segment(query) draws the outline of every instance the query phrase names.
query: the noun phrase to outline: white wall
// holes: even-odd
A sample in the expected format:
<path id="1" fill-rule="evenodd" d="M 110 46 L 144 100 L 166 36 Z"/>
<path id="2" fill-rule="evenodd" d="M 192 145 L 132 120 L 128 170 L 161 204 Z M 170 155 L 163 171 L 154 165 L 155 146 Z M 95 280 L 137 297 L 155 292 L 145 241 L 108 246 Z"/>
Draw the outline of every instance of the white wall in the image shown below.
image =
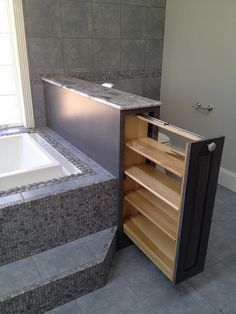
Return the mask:
<path id="1" fill-rule="evenodd" d="M 222 167 L 228 170 L 222 172 L 220 183 L 236 191 L 236 67 L 236 0 L 167 0 L 166 17 L 161 92 L 161 99 L 163 103 L 161 114 L 161 118 L 179 126 L 206 136 L 226 135 L 226 140 L 223 157 Z M 215 104 L 215 110 L 208 114 L 193 111 L 192 104 L 199 101 L 204 105 Z"/>

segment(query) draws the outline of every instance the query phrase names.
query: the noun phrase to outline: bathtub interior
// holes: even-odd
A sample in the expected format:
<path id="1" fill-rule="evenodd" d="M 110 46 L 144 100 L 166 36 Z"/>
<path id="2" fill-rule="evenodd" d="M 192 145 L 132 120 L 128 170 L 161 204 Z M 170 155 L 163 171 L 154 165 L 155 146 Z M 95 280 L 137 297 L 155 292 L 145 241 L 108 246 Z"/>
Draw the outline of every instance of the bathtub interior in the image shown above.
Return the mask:
<path id="1" fill-rule="evenodd" d="M 73 174 L 81 173 L 81 171 L 71 163 L 55 149 L 36 133 L 27 134 L 26 132 L 22 134 L 19 134 L 0 137 L 0 190 L 6 190 L 21 186 L 59 178 Z"/>

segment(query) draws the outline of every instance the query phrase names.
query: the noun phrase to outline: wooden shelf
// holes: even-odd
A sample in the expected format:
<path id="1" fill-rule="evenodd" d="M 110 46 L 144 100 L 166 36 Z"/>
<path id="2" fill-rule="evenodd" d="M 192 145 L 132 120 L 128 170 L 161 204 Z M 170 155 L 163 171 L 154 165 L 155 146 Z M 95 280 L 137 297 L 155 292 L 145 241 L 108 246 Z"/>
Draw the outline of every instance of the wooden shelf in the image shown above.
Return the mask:
<path id="1" fill-rule="evenodd" d="M 147 164 L 140 164 L 142 165 L 133 166 L 129 168 L 125 171 L 125 174 L 154 194 L 175 209 L 178 210 L 180 209 L 181 197 L 181 183 L 175 180 L 151 166 Z"/>
<path id="2" fill-rule="evenodd" d="M 146 122 L 158 127 L 166 130 L 180 136 L 190 140 L 193 141 L 197 141 L 201 139 L 202 137 L 196 134 L 189 132 L 185 130 L 172 125 L 167 122 L 162 121 L 153 117 L 149 116 L 145 114 L 141 114 L 137 115 L 138 120 L 139 119 Z"/>
<path id="3" fill-rule="evenodd" d="M 147 218 L 154 224 L 169 236 L 172 240 L 176 241 L 177 233 L 177 216 L 175 220 L 167 214 L 166 206 L 169 206 L 162 201 L 158 198 L 152 195 L 148 190 L 142 188 L 135 191 L 129 193 L 125 196 L 125 200 Z M 169 207 L 168 211 L 172 210 Z"/>
<path id="4" fill-rule="evenodd" d="M 173 277 L 173 271 L 175 256 L 175 242 L 170 240 L 164 233 L 153 225 L 148 219 L 141 215 L 137 215 L 129 218 L 124 224 L 124 231 L 127 236 L 150 258 L 167 276 L 171 281 Z"/>
<path id="5" fill-rule="evenodd" d="M 181 178 L 183 177 L 184 171 L 184 158 L 172 150 L 167 146 L 156 141 L 148 137 L 143 138 L 138 138 L 134 140 L 127 142 L 126 145 L 127 147 L 143 156 L 157 164 Z"/>

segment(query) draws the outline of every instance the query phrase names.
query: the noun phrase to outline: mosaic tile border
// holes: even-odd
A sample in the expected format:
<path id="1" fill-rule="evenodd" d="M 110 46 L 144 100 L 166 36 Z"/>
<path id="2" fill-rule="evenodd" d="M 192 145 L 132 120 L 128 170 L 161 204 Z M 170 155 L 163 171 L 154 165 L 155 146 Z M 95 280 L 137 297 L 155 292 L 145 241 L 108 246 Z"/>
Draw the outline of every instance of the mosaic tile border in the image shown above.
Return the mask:
<path id="1" fill-rule="evenodd" d="M 28 133 L 36 133 L 43 138 L 44 141 L 55 149 L 69 161 L 75 166 L 80 169 L 82 173 L 77 174 L 73 174 L 50 180 L 44 181 L 39 182 L 2 191 L 0 191 L 0 197 L 8 196 L 13 194 L 20 193 L 34 189 L 49 186 L 56 183 L 60 183 L 69 181 L 75 179 L 79 177 L 86 176 L 94 174 L 94 171 L 86 166 L 80 159 L 70 152 L 59 143 L 44 130 L 42 129 L 20 129 L 20 130 L 6 133 L 1 132 L 0 137 L 6 135 L 10 135 Z"/>
<path id="2" fill-rule="evenodd" d="M 32 314 L 30 313 L 38 314 L 43 313 L 61 305 L 71 301 L 90 292 L 102 287 L 105 283 L 109 272 L 112 260 L 116 251 L 116 234 L 117 230 L 114 226 L 111 231 L 111 235 L 104 246 L 101 256 L 94 261 L 84 265 L 63 273 L 48 280 L 45 280 L 40 283 L 31 286 L 25 289 L 19 290 L 0 299 L 0 312 L 7 314 Z"/>
<path id="3" fill-rule="evenodd" d="M 48 77 L 52 78 L 55 76 L 57 77 L 61 75 L 63 77 L 75 77 L 80 79 L 89 81 L 93 82 L 98 81 L 114 81 L 122 79 L 136 79 L 153 78 L 157 78 L 161 77 L 161 69 L 157 68 L 155 68 L 151 70 L 142 69 L 144 70 L 126 70 L 122 71 L 104 72 L 83 72 L 77 73 L 79 72 L 63 73 L 45 73 L 33 75 L 31 75 L 31 83 L 34 84 L 42 84 L 42 77 Z"/>

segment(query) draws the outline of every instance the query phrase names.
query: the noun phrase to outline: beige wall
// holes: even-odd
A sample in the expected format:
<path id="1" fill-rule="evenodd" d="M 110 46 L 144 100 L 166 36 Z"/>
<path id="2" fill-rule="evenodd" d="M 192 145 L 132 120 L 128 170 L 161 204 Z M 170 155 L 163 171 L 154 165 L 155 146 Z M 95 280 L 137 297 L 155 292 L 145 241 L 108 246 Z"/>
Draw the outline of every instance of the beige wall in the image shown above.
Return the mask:
<path id="1" fill-rule="evenodd" d="M 163 119 L 206 136 L 226 135 L 226 142 L 222 165 L 234 178 L 236 183 L 236 132 L 236 11 L 236 0 L 167 0 L 166 13 L 166 23 L 164 45 L 161 94 L 161 99 L 163 103 L 161 114 Z M 208 114 L 193 111 L 192 104 L 198 101 L 205 105 L 214 104 L 216 109 Z"/>

